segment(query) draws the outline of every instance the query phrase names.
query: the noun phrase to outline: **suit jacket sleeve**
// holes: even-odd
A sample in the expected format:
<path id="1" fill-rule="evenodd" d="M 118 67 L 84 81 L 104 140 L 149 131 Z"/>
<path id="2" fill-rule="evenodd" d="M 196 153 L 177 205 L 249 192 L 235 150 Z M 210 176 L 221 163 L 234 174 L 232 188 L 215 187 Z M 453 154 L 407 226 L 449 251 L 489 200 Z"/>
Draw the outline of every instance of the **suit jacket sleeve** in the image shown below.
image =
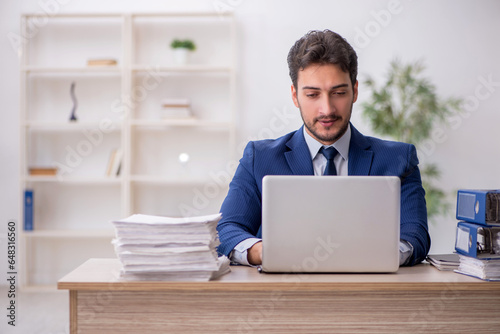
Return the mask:
<path id="1" fill-rule="evenodd" d="M 239 165 L 231 182 L 229 187 L 229 191 L 221 207 L 222 218 L 217 227 L 221 244 L 218 248 L 219 253 L 229 256 L 230 253 L 236 245 L 247 238 L 256 237 L 260 237 L 261 211 L 261 194 L 255 178 L 254 169 L 254 143 L 250 142 L 245 149 Z"/>
<path id="2" fill-rule="evenodd" d="M 411 243 L 414 249 L 412 257 L 409 264 L 412 265 L 419 263 L 425 259 L 430 247 L 430 237 L 428 233 L 427 220 L 427 215 L 425 199 L 425 192 L 422 186 L 421 177 L 418 165 L 418 160 L 415 146 L 408 144 L 408 157 L 404 173 L 400 176 L 401 180 L 401 222 L 400 229 L 401 239 L 405 240 Z"/>

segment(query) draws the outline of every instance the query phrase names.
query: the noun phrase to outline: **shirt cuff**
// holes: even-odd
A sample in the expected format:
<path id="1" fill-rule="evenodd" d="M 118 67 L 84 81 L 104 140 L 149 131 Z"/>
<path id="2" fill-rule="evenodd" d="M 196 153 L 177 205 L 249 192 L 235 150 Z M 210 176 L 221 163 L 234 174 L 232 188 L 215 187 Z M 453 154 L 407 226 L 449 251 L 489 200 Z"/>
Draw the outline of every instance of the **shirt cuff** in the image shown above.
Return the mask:
<path id="1" fill-rule="evenodd" d="M 246 265 L 250 266 L 247 256 L 248 256 L 248 251 L 252 246 L 258 242 L 262 241 L 262 239 L 256 238 L 248 238 L 237 244 L 234 248 L 230 255 L 230 260 L 239 264 Z"/>
<path id="2" fill-rule="evenodd" d="M 399 253 L 400 257 L 399 264 L 401 266 L 408 265 L 411 257 L 412 257 L 413 253 L 413 246 L 408 241 L 400 239 L 399 248 Z"/>

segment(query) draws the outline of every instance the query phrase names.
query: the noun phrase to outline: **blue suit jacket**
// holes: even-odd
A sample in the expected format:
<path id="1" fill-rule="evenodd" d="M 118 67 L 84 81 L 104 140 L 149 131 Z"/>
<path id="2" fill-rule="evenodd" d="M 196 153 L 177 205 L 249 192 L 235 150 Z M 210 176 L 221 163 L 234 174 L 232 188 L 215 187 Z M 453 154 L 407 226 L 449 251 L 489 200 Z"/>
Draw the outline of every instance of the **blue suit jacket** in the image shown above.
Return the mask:
<path id="1" fill-rule="evenodd" d="M 256 237 L 261 238 L 261 206 L 262 180 L 265 175 L 314 175 L 312 159 L 301 128 L 275 140 L 265 140 L 249 142 L 244 152 L 229 188 L 229 192 L 221 207 L 222 218 L 217 227 L 221 244 L 218 249 L 219 252 L 228 256 L 236 245 L 247 238 Z M 413 145 L 398 142 L 386 141 L 362 135 L 351 125 L 351 138 L 349 152 L 348 175 L 388 175 L 401 177 L 401 222 L 400 229 L 401 239 L 406 240 L 412 244 L 415 250 L 409 264 L 416 264 L 424 259 L 430 249 L 430 239 L 427 226 L 427 216 L 424 190 L 422 187 L 416 150 Z"/>

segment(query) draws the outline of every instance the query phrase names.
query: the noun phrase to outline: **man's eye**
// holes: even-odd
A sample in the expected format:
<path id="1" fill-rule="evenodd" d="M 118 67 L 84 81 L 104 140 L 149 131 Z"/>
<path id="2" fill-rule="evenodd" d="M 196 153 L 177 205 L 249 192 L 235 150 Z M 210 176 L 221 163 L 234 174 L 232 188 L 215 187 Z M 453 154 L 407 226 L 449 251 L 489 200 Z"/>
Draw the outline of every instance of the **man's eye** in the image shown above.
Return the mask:
<path id="1" fill-rule="evenodd" d="M 344 91 L 336 91 L 332 93 L 332 95 L 341 96 L 341 95 L 345 95 L 347 93 Z"/>
<path id="2" fill-rule="evenodd" d="M 313 98 L 319 95 L 316 93 L 309 93 L 311 94 L 306 94 L 306 96 L 310 98 Z"/>

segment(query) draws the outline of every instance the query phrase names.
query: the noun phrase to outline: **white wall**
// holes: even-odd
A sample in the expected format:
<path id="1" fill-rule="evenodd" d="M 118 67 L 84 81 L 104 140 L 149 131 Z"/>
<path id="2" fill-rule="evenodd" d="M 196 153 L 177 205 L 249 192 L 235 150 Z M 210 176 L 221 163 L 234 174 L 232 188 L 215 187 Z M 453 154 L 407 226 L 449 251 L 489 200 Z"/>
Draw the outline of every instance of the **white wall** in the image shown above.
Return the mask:
<path id="1" fill-rule="evenodd" d="M 19 104 L 19 89 L 18 58 L 8 39 L 9 33 L 19 33 L 19 17 L 21 13 L 44 12 L 98 12 L 205 11 L 220 8 L 233 8 L 238 21 L 239 54 L 238 87 L 239 142 L 243 145 L 249 138 L 275 137 L 297 128 L 302 122 L 291 101 L 286 57 L 291 44 L 309 30 L 328 28 L 338 32 L 348 39 L 358 52 L 360 69 L 360 81 L 368 74 L 381 80 L 390 61 L 396 56 L 407 62 L 423 58 L 427 65 L 427 74 L 443 96 L 452 95 L 468 99 L 468 110 L 454 127 L 442 127 L 445 132 L 424 151 L 419 153 L 422 160 L 438 163 L 443 173 L 440 185 L 450 193 L 450 201 L 453 207 L 453 191 L 459 188 L 500 188 L 499 155 L 500 132 L 496 128 L 500 123 L 500 45 L 497 34 L 500 30 L 500 2 L 493 0 L 474 1 L 470 0 L 377 1 L 367 0 L 350 1 L 292 0 L 269 1 L 261 0 L 134 1 L 70 0 L 1 0 L 0 5 L 0 66 L 1 70 L 0 99 L 2 103 L 0 127 L 1 162 L 0 169 L 0 233 L 6 233 L 3 229 L 9 219 L 19 219 L 19 146 L 18 116 Z M 431 253 L 452 252 L 456 222 L 452 211 L 447 216 L 435 220 L 430 226 L 433 243 Z M 354 109 L 353 122 L 359 130 L 369 135 L 373 133 L 361 117 L 360 103 L 365 99 L 364 85 L 360 83 L 360 98 Z M 4 249 L 5 237 L 0 239 L 0 249 Z M 390 8 L 394 12 L 389 16 L 385 15 Z M 485 87 L 484 81 L 494 82 Z M 360 31 L 369 34 L 363 38 Z"/>

